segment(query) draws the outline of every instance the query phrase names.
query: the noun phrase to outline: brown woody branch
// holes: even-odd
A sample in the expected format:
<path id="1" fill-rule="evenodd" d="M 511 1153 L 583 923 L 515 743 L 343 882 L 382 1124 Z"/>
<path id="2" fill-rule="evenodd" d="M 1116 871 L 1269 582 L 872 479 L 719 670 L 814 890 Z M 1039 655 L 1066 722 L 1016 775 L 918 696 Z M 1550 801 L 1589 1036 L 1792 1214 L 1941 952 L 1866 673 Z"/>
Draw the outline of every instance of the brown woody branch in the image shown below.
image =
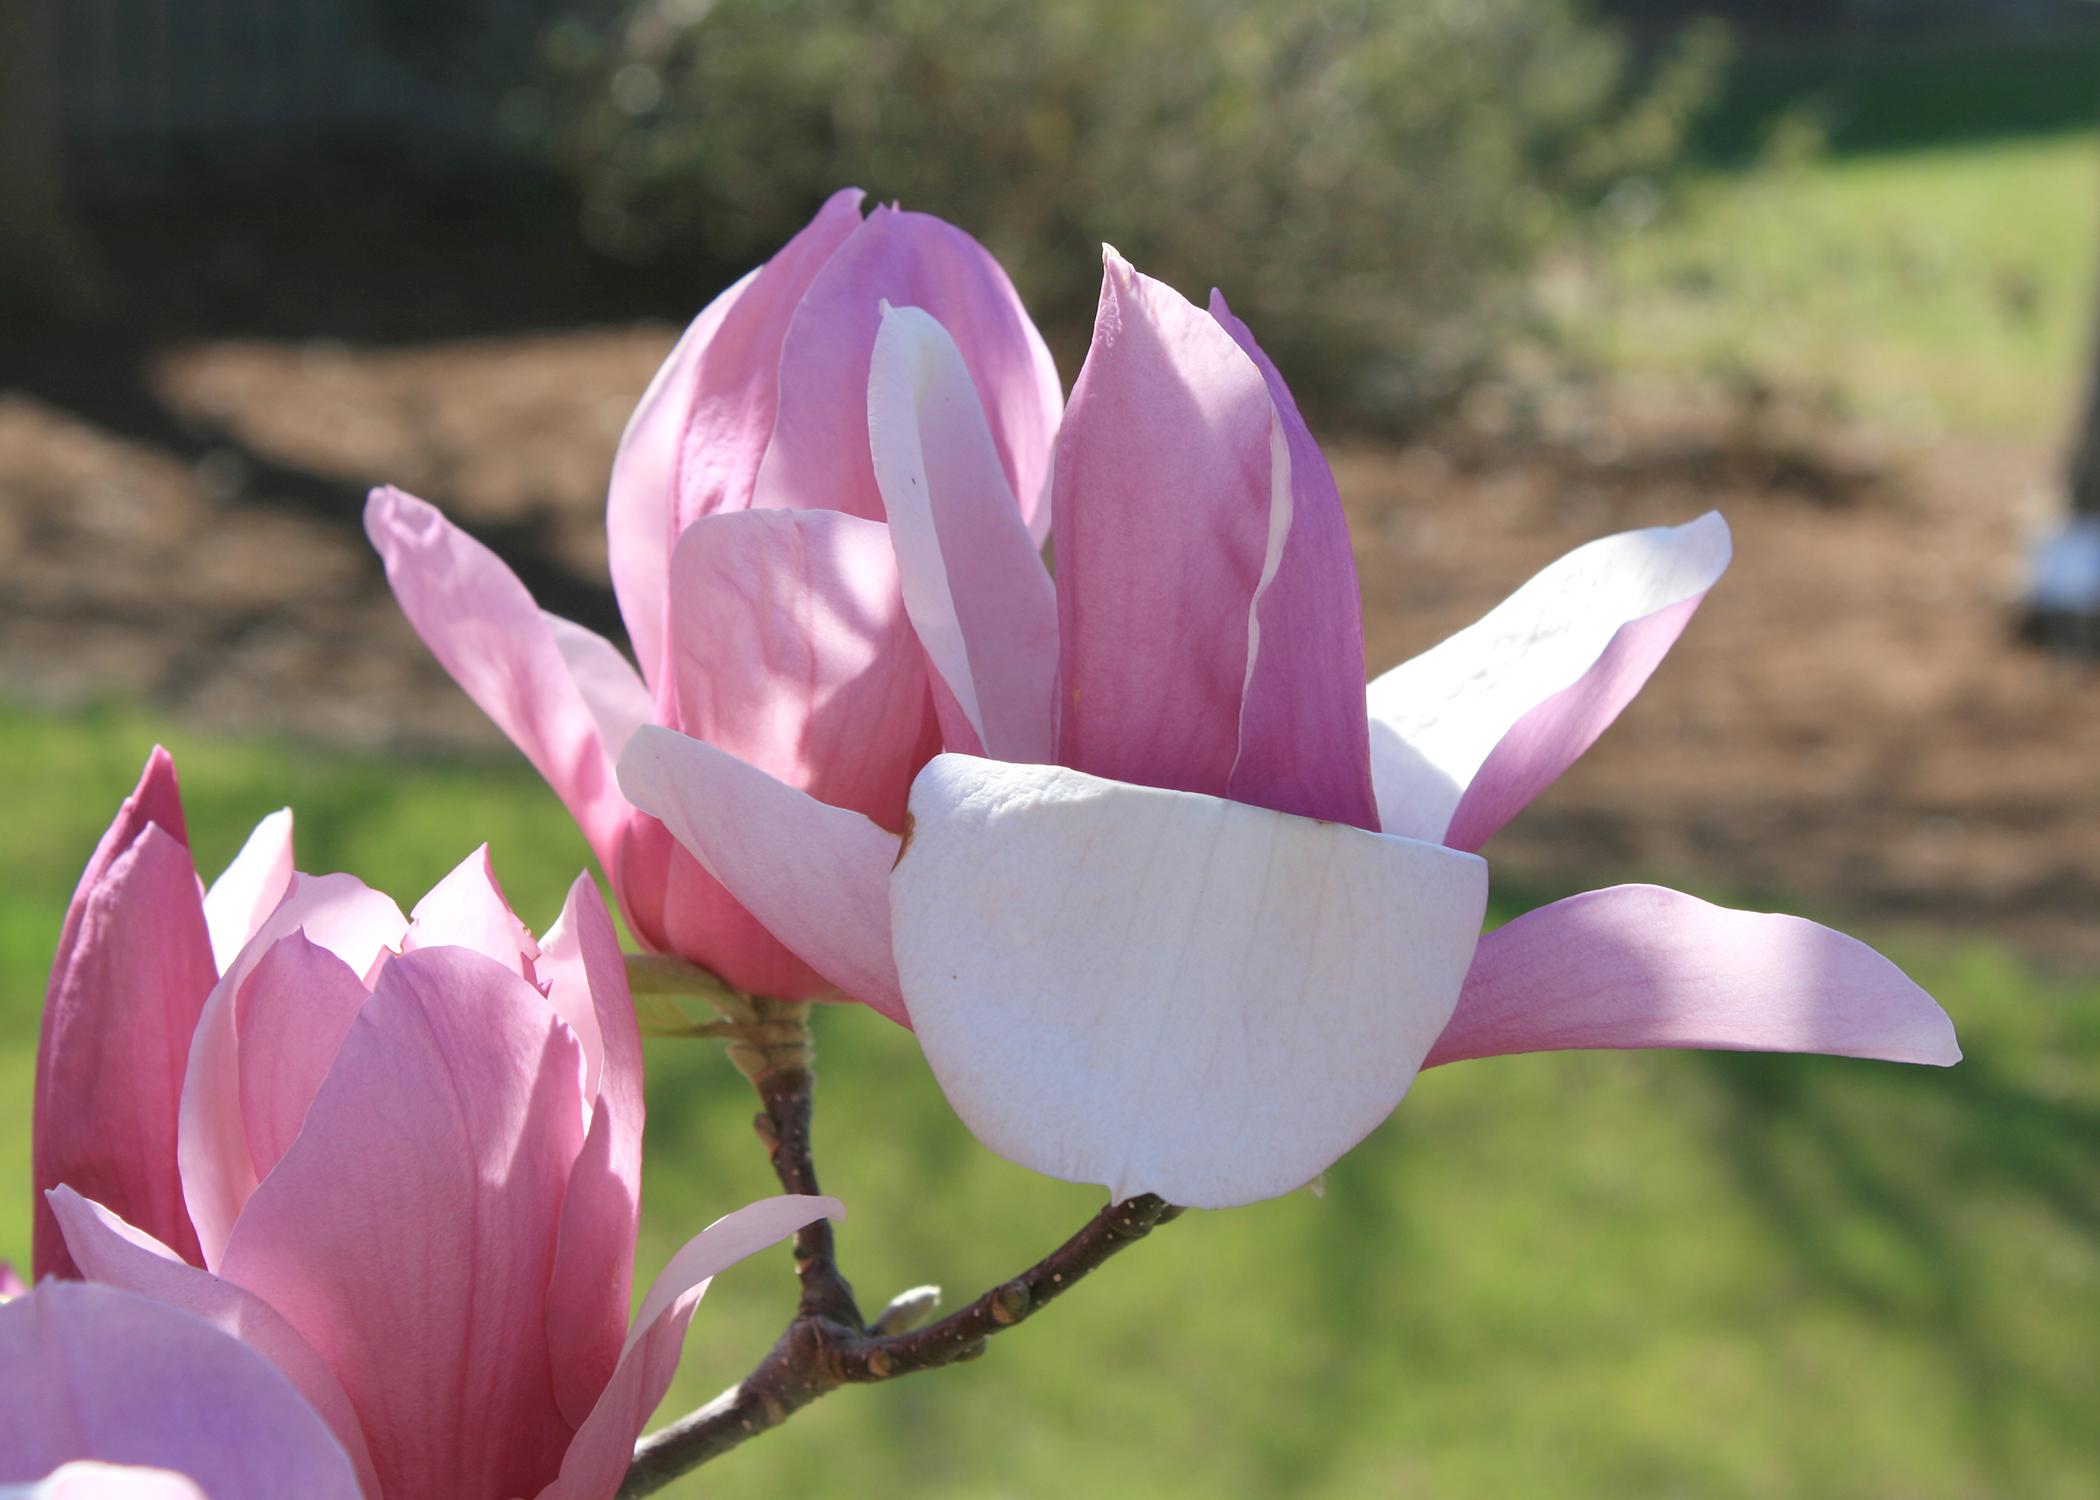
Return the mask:
<path id="1" fill-rule="evenodd" d="M 911 1331 L 879 1331 L 865 1321 L 836 1261 L 832 1222 L 821 1219 L 798 1232 L 794 1249 L 802 1291 L 796 1314 L 769 1353 L 749 1375 L 706 1405 L 640 1441 L 619 1494 L 622 1500 L 645 1496 L 758 1434 L 783 1423 L 799 1409 L 840 1386 L 877 1382 L 969 1360 L 983 1353 L 989 1338 L 1024 1321 L 1116 1254 L 1182 1212 L 1156 1196 L 1144 1195 L 1105 1207 L 1072 1237 L 1032 1267 L 935 1323 Z M 784 1191 L 805 1195 L 819 1192 L 810 1146 L 813 1072 L 805 1006 L 751 999 L 744 1013 L 703 1029 L 729 1039 L 731 1055 L 754 1084 L 763 1107 L 755 1122 Z"/>

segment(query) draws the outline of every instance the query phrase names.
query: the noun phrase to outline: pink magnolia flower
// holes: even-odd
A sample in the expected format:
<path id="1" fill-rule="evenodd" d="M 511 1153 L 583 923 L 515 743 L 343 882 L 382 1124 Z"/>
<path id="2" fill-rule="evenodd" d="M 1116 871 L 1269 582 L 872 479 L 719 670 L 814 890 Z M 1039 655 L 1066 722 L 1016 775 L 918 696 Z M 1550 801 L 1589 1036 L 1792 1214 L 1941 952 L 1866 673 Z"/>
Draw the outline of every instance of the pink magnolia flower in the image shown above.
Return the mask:
<path id="1" fill-rule="evenodd" d="M 189 1312 L 112 1287 L 50 1281 L 0 1307 L 0 1494 L 31 1500 L 247 1500 L 358 1500 L 357 1476 L 343 1447 L 281 1372 L 252 1347 Z"/>
<path id="2" fill-rule="evenodd" d="M 915 780 L 902 841 L 709 747 L 657 731 L 637 737 L 620 769 L 629 796 L 662 818 L 740 900 L 814 967 L 866 995 L 893 983 L 948 1099 L 986 1145 L 1043 1173 L 1202 1207 L 1246 1203 L 1305 1184 L 1391 1113 L 1423 1065 L 1546 1048 L 1689 1046 L 1825 1052 L 1944 1064 L 1959 1057 L 1946 1016 L 1890 963 L 1851 938 L 1794 918 L 1735 912 L 1652 886 L 1599 890 L 1537 910 L 1482 938 L 1488 867 L 1474 850 L 1587 748 L 1638 690 L 1728 562 L 1728 532 L 1718 517 L 1595 541 L 1551 566 L 1478 624 L 1373 682 L 1367 695 L 1354 564 L 1334 481 L 1279 375 L 1219 296 L 1200 310 L 1109 253 L 1096 335 L 1057 442 L 1054 583 L 1011 513 L 970 373 L 938 320 L 911 308 L 888 313 L 872 364 L 869 423 L 905 598 L 937 682 L 947 747 Z"/>
<path id="3" fill-rule="evenodd" d="M 166 750 L 155 746 L 138 783 L 88 863 L 68 908 L 47 992 L 37 1061 L 32 1158 L 35 1193 L 33 1267 L 38 1276 L 78 1275 L 42 1193 L 62 1181 L 103 1202 L 194 1261 L 199 1248 L 182 1201 L 176 1170 L 177 1123 L 182 1081 L 198 1016 L 221 973 L 284 894 L 292 875 L 292 817 L 287 809 L 263 819 L 221 879 L 203 892 L 190 854 L 174 764 Z"/>
<path id="4" fill-rule="evenodd" d="M 320 1416 L 349 1457 L 367 1499 L 604 1500 L 618 1487 L 638 1432 L 669 1385 L 692 1312 L 711 1275 L 839 1206 L 827 1198 L 778 1198 L 754 1204 L 710 1226 L 675 1255 L 629 1322 L 643 1123 L 640 1043 L 613 922 L 588 875 L 576 880 L 557 923 L 537 941 L 508 908 L 483 850 L 463 862 L 404 917 L 390 899 L 346 875 L 290 875 L 284 893 L 195 1008 L 169 1153 L 117 1179 L 137 1202 L 180 1204 L 189 1251 L 163 1240 L 66 1176 L 44 1194 L 72 1263 L 88 1278 L 151 1296 L 216 1323 L 265 1355 Z M 118 1055 L 97 1083 L 104 1101 L 161 1097 L 164 1060 Z M 39 1096 L 56 1160 L 89 1159 L 69 1138 L 101 1123 L 69 1100 Z M 96 931 L 104 963 L 148 963 L 131 949 L 163 940 L 163 926 Z M 158 827 L 180 826 L 179 804 L 157 804 Z M 137 798 L 120 815 L 108 848 L 138 816 Z"/>
<path id="5" fill-rule="evenodd" d="M 1062 397 L 1047 351 L 999 265 L 971 238 L 937 218 L 881 206 L 862 218 L 857 190 L 839 192 L 785 248 L 700 313 L 633 413 L 613 468 L 608 509 L 609 569 L 640 673 L 603 637 L 541 612 L 505 565 L 423 502 L 387 488 L 372 495 L 365 522 L 402 608 L 442 664 L 536 765 L 581 825 L 641 942 L 712 969 L 737 988 L 778 998 L 809 998 L 833 988 L 620 793 L 612 768 L 636 726 L 661 723 L 715 744 L 825 803 L 900 829 L 910 780 L 939 744 L 922 656 L 903 608 L 867 437 L 867 370 L 884 298 L 929 307 L 954 331 L 979 392 L 1019 524 L 1046 529 L 1048 458 Z"/>

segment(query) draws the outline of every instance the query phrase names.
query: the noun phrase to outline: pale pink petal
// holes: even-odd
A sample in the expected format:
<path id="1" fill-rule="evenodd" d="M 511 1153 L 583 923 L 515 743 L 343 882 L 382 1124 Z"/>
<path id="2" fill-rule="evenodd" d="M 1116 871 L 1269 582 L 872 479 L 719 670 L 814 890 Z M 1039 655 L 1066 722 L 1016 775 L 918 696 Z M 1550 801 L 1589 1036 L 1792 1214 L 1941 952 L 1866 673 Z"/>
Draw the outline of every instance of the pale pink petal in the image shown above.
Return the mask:
<path id="1" fill-rule="evenodd" d="M 635 1440 L 669 1387 L 680 1358 L 686 1328 L 711 1279 L 735 1263 L 778 1242 L 819 1217 L 845 1218 L 844 1205 L 829 1197 L 787 1196 L 758 1201 L 715 1222 L 680 1249 L 653 1283 L 628 1335 L 613 1379 L 571 1443 L 556 1482 L 540 1492 L 538 1500 L 603 1500 L 617 1489 L 629 1463 Z"/>
<path id="2" fill-rule="evenodd" d="M 593 630 L 542 610 L 542 617 L 599 729 L 600 739 L 608 757 L 615 761 L 635 728 L 653 718 L 653 702 L 648 688 L 616 645 Z"/>
<path id="3" fill-rule="evenodd" d="M 449 523 L 434 507 L 393 488 L 374 490 L 365 511 L 366 533 L 381 557 L 399 606 L 440 664 L 526 756 L 574 816 L 603 866 L 612 869 L 627 810 L 618 793 L 594 715 L 541 611 L 509 568 L 487 548 Z"/>
<path id="4" fill-rule="evenodd" d="M 358 1500 L 358 1480 L 341 1446 L 280 1372 L 255 1350 L 191 1314 L 113 1287 L 53 1282 L 0 1307 L 0 1484 L 39 1480 L 69 1461 L 87 1459 L 174 1471 L 192 1479 L 214 1500 Z"/>
<path id="5" fill-rule="evenodd" d="M 90 879 L 75 896 L 47 993 L 37 1059 L 32 1154 L 35 1274 L 68 1277 L 75 1272 L 40 1192 L 63 1181 L 105 1199 L 194 1258 L 199 1252 L 176 1166 L 180 1095 L 191 1036 L 216 976 L 192 859 L 186 846 L 160 821 L 136 821 L 130 843 L 105 861 L 100 850 Z"/>
<path id="6" fill-rule="evenodd" d="M 1040 762 L 1054 758 L 1058 626 L 1054 586 L 1012 498 L 971 376 L 955 343 L 941 325 L 919 308 L 887 308 L 875 346 L 866 399 L 874 468 L 883 496 L 904 602 L 929 661 L 948 692 L 935 700 L 958 707 L 980 752 L 1004 760 Z M 959 737 L 944 725 L 944 739 L 952 745 Z"/>
<path id="7" fill-rule="evenodd" d="M 569 1176 L 547 1302 L 547 1326 L 558 1402 L 571 1425 L 581 1424 L 615 1369 L 626 1326 L 638 1219 L 644 1113 L 641 1043 L 621 950 L 611 917 L 588 874 L 574 882 L 561 916 L 547 934 L 541 970 L 551 1003 L 583 1041 L 586 1055 L 585 1097 L 594 1102 L 589 1134 Z"/>
<path id="8" fill-rule="evenodd" d="M 5 1260 L 0 1260 L 0 1302 L 24 1294 L 27 1288 L 12 1263 Z"/>
<path id="9" fill-rule="evenodd" d="M 0 1484 L 0 1500 L 211 1500 L 190 1478 L 167 1469 L 77 1461 L 64 1464 L 37 1484 L 19 1485 Z"/>
<path id="10" fill-rule="evenodd" d="M 70 1250 L 88 1279 L 125 1289 L 184 1310 L 238 1338 L 269 1360 L 321 1418 L 342 1446 L 367 1493 L 377 1497 L 378 1487 L 363 1432 L 342 1385 L 323 1359 L 288 1322 L 261 1298 L 222 1278 L 183 1262 L 172 1250 L 107 1209 L 62 1186 L 48 1195 Z"/>
<path id="11" fill-rule="evenodd" d="M 534 964 L 541 950 L 532 935 L 507 903 L 485 843 L 444 877 L 419 901 L 411 914 L 411 923 L 399 946 L 402 953 L 437 946 L 462 946 L 503 963 L 529 980 L 535 978 Z"/>
<path id="12" fill-rule="evenodd" d="M 1663 887 L 1626 885 L 1586 893 L 1528 912 L 1483 938 L 1451 1021 L 1424 1066 L 1492 1055 L 1561 1049 L 1688 1048 L 1822 1053 L 1946 1066 L 1961 1058 L 1951 1023 L 1939 1006 L 1887 959 L 1853 938 L 1797 917 L 1730 910 Z"/>
<path id="13" fill-rule="evenodd" d="M 240 1007 L 248 976 L 277 943 L 296 932 L 337 956 L 358 975 L 367 975 L 386 946 L 399 941 L 407 922 L 391 899 L 345 874 L 316 877 L 295 874 L 283 899 L 208 994 L 190 1037 L 182 1086 L 177 1143 L 182 1192 L 205 1265 L 216 1268 L 236 1216 L 258 1180 L 241 1112 Z"/>
<path id="14" fill-rule="evenodd" d="M 1343 822 L 1374 831 L 1379 828 L 1371 773 L 1360 596 L 1346 519 L 1332 474 L 1280 374 L 1218 291 L 1212 291 L 1210 313 L 1259 369 L 1274 407 L 1268 547 L 1253 602 L 1238 750 L 1227 787 L 1231 799 L 1289 813 Z"/>
<path id="15" fill-rule="evenodd" d="M 361 1420 L 387 1500 L 530 1494 L 553 1478 L 570 1431 L 554 1398 L 543 1311 L 566 1176 L 582 1144 L 580 1046 L 543 997 L 513 971 L 467 950 L 439 947 L 390 960 L 346 1037 L 298 1139 L 242 1210 L 220 1273 L 271 1303 L 334 1368 Z"/>
<path id="16" fill-rule="evenodd" d="M 622 786 L 635 803 L 658 818 L 769 929 L 842 992 L 907 1025 L 890 950 L 888 881 L 899 847 L 899 839 L 859 814 L 818 801 L 713 746 L 650 726 L 638 733 L 621 762 Z"/>
<path id="17" fill-rule="evenodd" d="M 334 954 L 296 932 L 273 945 L 254 966 L 237 1001 L 239 1103 L 250 1163 L 258 1180 L 268 1174 L 296 1138 L 342 1040 L 369 994 L 358 974 Z"/>
<path id="18" fill-rule="evenodd" d="M 1385 831 L 1476 849 L 1581 755 L 1639 690 L 1730 562 L 1729 529 L 1716 512 L 1684 525 L 1623 533 L 1588 543 L 1551 564 L 1479 621 L 1375 680 L 1368 691 L 1380 823 Z"/>
<path id="19" fill-rule="evenodd" d="M 913 1023 L 937 1079 L 959 1115 L 991 1150 L 1052 1177 L 1106 1184 L 1115 1199 L 1150 1191 L 1181 1205 L 1222 1208 L 1281 1194 L 1309 1182 L 1397 1106 L 1451 1012 L 1477 939 L 1488 880 L 1478 856 L 1218 799 L 1106 781 L 1077 772 L 942 755 L 913 787 L 913 833 L 891 878 L 896 960 Z"/>
<path id="20" fill-rule="evenodd" d="M 1059 442 L 1053 487 L 1056 581 L 1061 639 L 1060 762 L 1091 773 L 1140 784 L 1225 796 L 1238 753 L 1253 601 L 1263 577 L 1273 522 L 1272 402 L 1260 371 L 1216 320 L 1109 251 L 1092 349 L 1074 389 Z"/>
<path id="21" fill-rule="evenodd" d="M 259 821 L 230 865 L 204 894 L 203 905 L 216 966 L 223 972 L 283 897 L 293 874 L 293 816 L 290 808 L 283 808 Z"/>
<path id="22" fill-rule="evenodd" d="M 789 329 L 781 354 L 779 411 L 752 501 L 755 506 L 836 509 L 877 521 L 885 517 L 870 461 L 867 396 L 869 368 L 883 302 L 920 307 L 940 322 L 958 346 L 987 415 L 999 465 L 1027 521 L 1041 513 L 1062 391 L 1046 347 L 997 261 L 967 233 L 933 216 L 879 205 L 813 281 Z"/>
<path id="23" fill-rule="evenodd" d="M 911 777 L 938 743 L 923 654 L 903 605 L 894 550 L 884 525 L 831 511 L 754 510 L 705 518 L 685 530 L 674 558 L 671 657 L 680 727 L 827 803 L 865 814 L 887 827 L 899 827 Z"/>

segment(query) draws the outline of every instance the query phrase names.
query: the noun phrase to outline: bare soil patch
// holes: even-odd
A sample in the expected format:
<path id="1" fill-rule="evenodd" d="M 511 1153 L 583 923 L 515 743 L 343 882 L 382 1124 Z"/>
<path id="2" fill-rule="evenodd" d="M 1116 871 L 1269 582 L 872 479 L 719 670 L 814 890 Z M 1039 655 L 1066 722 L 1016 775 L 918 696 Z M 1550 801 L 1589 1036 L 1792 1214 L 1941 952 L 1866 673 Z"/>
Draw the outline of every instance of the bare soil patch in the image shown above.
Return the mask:
<path id="1" fill-rule="evenodd" d="M 1576 769 L 1488 848 L 1499 870 L 1548 887 L 1648 877 L 1740 898 L 1806 901 L 1827 915 L 2007 936 L 2055 963 L 2100 968 L 2100 673 L 2023 648 L 2010 633 L 2010 584 L 2051 455 L 2013 445 L 1944 442 L 1922 451 L 1841 432 L 1743 435 L 1722 414 L 1654 411 L 1612 417 L 1578 444 L 1487 438 L 1464 426 L 1405 446 L 1337 443 L 1331 453 L 1353 517 L 1374 672 L 1466 623 L 1560 552 L 1604 532 L 1722 509 L 1736 531 L 1738 561 L 1644 695 Z M 375 349 L 287 340 L 201 341 L 100 369 L 90 348 L 0 385 L 0 691 L 46 703 L 133 696 L 214 728 L 349 744 L 497 753 L 501 741 L 428 658 L 395 611 L 356 521 L 366 485 L 388 479 L 436 501 L 515 562 L 545 604 L 604 628 L 616 625 L 604 579 L 603 481 L 622 423 L 676 330 L 652 324 Z"/>

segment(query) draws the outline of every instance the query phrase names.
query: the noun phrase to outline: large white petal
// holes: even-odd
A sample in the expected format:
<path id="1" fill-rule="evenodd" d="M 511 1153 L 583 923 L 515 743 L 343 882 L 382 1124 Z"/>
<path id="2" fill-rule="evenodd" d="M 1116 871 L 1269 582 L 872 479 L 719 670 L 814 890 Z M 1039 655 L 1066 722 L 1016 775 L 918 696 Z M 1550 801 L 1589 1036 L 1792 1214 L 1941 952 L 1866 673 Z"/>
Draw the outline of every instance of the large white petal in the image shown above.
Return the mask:
<path id="1" fill-rule="evenodd" d="M 1579 757 L 1640 688 L 1731 558 L 1729 530 L 1717 512 L 1683 525 L 1626 532 L 1590 542 L 1552 563 L 1476 623 L 1375 679 L 1369 687 L 1373 773 L 1383 831 L 1474 849 Z"/>
<path id="2" fill-rule="evenodd" d="M 1478 938 L 1488 885 L 1485 862 L 1470 854 L 1209 797 L 1113 782 L 1069 770 L 942 755 L 921 772 L 911 795 L 912 831 L 891 882 L 895 952 L 907 1006 L 931 1066 L 957 1113 L 993 1151 L 1053 1177 L 1105 1184 L 1117 1199 L 1148 1191 L 1188 1206 L 1225 1207 L 1277 1195 L 1309 1182 L 1396 1107 L 1451 1014 Z"/>

